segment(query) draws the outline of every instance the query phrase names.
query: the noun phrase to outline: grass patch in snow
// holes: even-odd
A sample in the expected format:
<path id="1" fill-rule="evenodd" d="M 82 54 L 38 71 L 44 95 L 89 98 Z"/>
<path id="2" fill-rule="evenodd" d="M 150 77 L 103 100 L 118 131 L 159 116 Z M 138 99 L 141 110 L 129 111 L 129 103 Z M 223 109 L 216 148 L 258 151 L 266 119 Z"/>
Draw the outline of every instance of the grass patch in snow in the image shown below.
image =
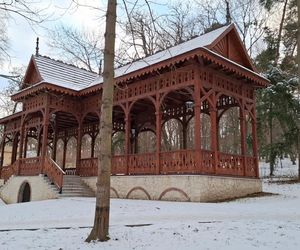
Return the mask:
<path id="1" fill-rule="evenodd" d="M 229 202 L 245 199 L 252 198 L 256 198 L 269 196 L 273 196 L 280 195 L 276 193 L 264 192 L 257 192 L 259 193 L 255 193 L 240 197 L 224 199 L 215 201 L 213 202 L 208 202 L 211 203 L 216 203 Z"/>
<path id="2" fill-rule="evenodd" d="M 270 180 L 269 183 L 273 183 L 281 185 L 286 184 L 295 184 L 300 183 L 300 179 L 296 178 L 298 179 L 281 180 Z"/>

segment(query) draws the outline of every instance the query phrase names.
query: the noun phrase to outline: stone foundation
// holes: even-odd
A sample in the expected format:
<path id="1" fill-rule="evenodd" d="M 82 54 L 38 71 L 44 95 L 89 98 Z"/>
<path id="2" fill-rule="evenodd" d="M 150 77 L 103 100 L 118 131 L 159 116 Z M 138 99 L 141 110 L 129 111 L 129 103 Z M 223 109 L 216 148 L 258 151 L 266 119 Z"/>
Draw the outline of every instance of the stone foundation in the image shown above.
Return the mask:
<path id="1" fill-rule="evenodd" d="M 43 176 L 12 176 L 5 184 L 1 189 L 0 187 L 0 198 L 8 204 L 15 203 L 17 203 L 19 195 L 20 189 L 23 183 L 28 182 L 28 183 L 30 187 L 31 194 L 30 195 L 30 201 L 36 201 L 50 199 L 58 198 L 58 192 L 55 191 L 55 188 L 51 187 L 44 178 Z"/>
<path id="2" fill-rule="evenodd" d="M 199 175 L 163 175 L 159 176 L 111 176 L 111 198 L 118 198 L 151 200 L 181 201 L 204 202 L 209 202 L 233 198 L 243 197 L 250 194 L 257 193 L 262 191 L 262 183 L 260 179 L 228 177 L 214 176 Z M 83 180 L 87 185 L 95 191 L 96 189 L 96 177 L 84 177 Z"/>

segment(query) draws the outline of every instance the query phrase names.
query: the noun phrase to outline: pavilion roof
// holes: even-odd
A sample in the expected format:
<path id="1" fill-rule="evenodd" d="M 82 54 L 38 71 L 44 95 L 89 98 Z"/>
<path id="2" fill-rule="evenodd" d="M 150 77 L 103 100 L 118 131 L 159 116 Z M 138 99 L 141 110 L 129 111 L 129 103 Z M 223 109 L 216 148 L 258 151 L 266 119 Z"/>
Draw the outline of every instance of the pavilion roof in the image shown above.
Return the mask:
<path id="1" fill-rule="evenodd" d="M 181 58 L 184 56 L 191 56 L 192 53 L 201 56 L 207 56 L 210 61 L 212 57 L 217 58 L 216 63 L 225 62 L 231 66 L 231 70 L 240 74 L 244 72 L 249 80 L 258 79 L 265 85 L 268 80 L 257 73 L 252 63 L 245 50 L 244 50 L 246 65 L 242 65 L 213 50 L 213 46 L 232 30 L 237 33 L 235 26 L 232 24 L 217 29 L 180 44 L 149 56 L 138 60 L 124 66 L 115 69 L 115 79 L 129 79 L 152 71 L 159 68 L 159 65 L 168 65 L 171 59 Z M 72 94 L 76 95 L 77 92 L 89 92 L 90 89 L 98 88 L 103 82 L 103 78 L 97 74 L 54 59 L 40 55 L 38 56 L 32 56 L 29 66 L 29 68 L 31 63 L 38 73 L 37 81 L 33 84 L 17 93 L 12 97 L 17 99 L 23 95 L 23 92 L 31 92 L 35 89 L 40 89 L 47 85 L 48 87 L 51 86 L 51 89 L 56 87 L 61 91 L 64 89 Z M 25 77 L 29 74 L 27 69 Z"/>

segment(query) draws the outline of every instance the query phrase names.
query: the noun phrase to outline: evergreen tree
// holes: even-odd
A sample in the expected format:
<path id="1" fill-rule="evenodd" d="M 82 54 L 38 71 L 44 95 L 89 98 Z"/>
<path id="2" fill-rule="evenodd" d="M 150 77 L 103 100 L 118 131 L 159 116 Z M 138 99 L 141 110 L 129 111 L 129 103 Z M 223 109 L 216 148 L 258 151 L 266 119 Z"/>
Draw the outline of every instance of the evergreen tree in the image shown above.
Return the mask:
<path id="1" fill-rule="evenodd" d="M 300 110 L 299 102 L 296 95 L 295 95 L 298 83 L 297 78 L 285 73 L 280 69 L 276 67 L 270 67 L 265 76 L 270 80 L 270 86 L 257 92 L 257 102 L 258 134 L 261 143 L 260 146 L 260 154 L 270 160 L 270 175 L 273 175 L 275 163 L 277 157 L 282 157 L 285 155 L 290 155 L 294 153 L 293 151 L 297 148 L 299 131 L 297 127 L 297 121 Z M 276 126 L 280 128 L 280 133 L 277 129 L 275 136 L 275 130 Z"/>

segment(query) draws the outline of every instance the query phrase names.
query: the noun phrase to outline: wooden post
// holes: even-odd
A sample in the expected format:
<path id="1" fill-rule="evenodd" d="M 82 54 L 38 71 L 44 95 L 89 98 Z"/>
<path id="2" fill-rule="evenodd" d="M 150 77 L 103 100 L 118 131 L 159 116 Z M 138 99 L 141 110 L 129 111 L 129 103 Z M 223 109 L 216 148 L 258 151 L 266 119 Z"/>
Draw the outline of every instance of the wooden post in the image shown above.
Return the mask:
<path id="1" fill-rule="evenodd" d="M 246 176 L 246 141 L 246 122 L 245 117 L 244 104 L 241 108 L 240 106 L 240 120 L 241 144 L 241 151 L 242 159 L 243 175 Z M 243 105 L 243 102 L 242 103 Z"/>
<path id="2" fill-rule="evenodd" d="M 28 142 L 28 131 L 26 128 L 25 133 L 24 148 L 24 153 L 23 157 L 20 158 L 27 158 L 27 148 L 28 144 L 27 146 Z"/>
<path id="3" fill-rule="evenodd" d="M 156 106 L 156 114 L 155 112 L 156 118 L 156 169 L 155 174 L 160 174 L 160 168 L 161 170 L 160 161 L 161 163 L 160 159 L 161 143 L 161 120 L 162 114 L 160 112 L 160 107 L 158 103 Z"/>
<path id="4" fill-rule="evenodd" d="M 41 169 L 42 174 L 43 172 L 44 166 L 47 153 L 48 137 L 49 118 L 49 114 L 48 110 L 46 110 L 44 116 L 43 128 L 42 143 L 42 147 L 41 158 L 42 156 L 41 163 L 42 161 Z"/>
<path id="5" fill-rule="evenodd" d="M 64 141 L 63 152 L 63 167 L 62 165 L 63 169 L 64 170 L 65 170 L 66 158 L 67 144 L 67 133 L 65 130 L 64 136 L 63 143 Z"/>
<path id="6" fill-rule="evenodd" d="M 126 164 L 126 173 L 124 174 L 128 175 L 129 173 L 129 167 L 130 169 L 129 162 L 129 155 L 131 152 L 131 141 L 130 143 L 131 137 L 130 139 L 131 131 L 131 119 L 129 111 L 127 109 L 125 116 L 125 146 Z"/>
<path id="7" fill-rule="evenodd" d="M 58 139 L 57 138 L 57 134 L 58 132 L 56 126 L 54 129 L 53 144 L 52 158 L 55 162 L 56 160 L 56 155 L 57 147 L 57 143 Z"/>
<path id="8" fill-rule="evenodd" d="M 21 122 L 20 137 L 20 144 L 19 157 L 20 159 L 23 158 L 24 141 L 24 128 L 25 130 L 24 125 L 24 121 L 22 116 Z"/>
<path id="9" fill-rule="evenodd" d="M 3 137 L 1 143 L 1 156 L 0 167 L 3 167 L 4 155 L 5 144 L 5 140 L 6 136 L 4 132 Z"/>
<path id="10" fill-rule="evenodd" d="M 198 165 L 196 166 L 197 170 L 197 171 L 201 172 L 202 167 L 203 168 L 202 164 L 201 139 L 201 102 L 200 98 L 201 94 L 200 89 L 200 73 L 199 69 L 195 71 L 196 73 L 194 85 L 194 126 L 195 154 L 195 161 Z"/>
<path id="11" fill-rule="evenodd" d="M 180 145 L 180 149 L 187 149 L 187 127 L 186 112 L 185 112 L 183 117 L 182 126 L 182 144 Z"/>
<path id="12" fill-rule="evenodd" d="M 94 158 L 95 156 L 95 143 L 97 135 L 96 131 L 95 131 L 96 129 L 94 124 L 93 126 L 92 136 L 91 139 L 92 137 L 91 146 L 91 158 Z"/>
<path id="13" fill-rule="evenodd" d="M 217 173 L 218 163 L 219 165 L 218 158 L 218 132 L 217 115 L 217 110 L 215 107 L 210 110 L 211 126 L 211 149 L 213 152 L 214 171 L 214 173 Z"/>
<path id="14" fill-rule="evenodd" d="M 79 122 L 79 123 L 77 135 L 77 146 L 76 150 L 77 148 L 76 155 L 76 175 L 80 174 L 79 173 L 80 166 L 81 160 L 81 154 L 82 138 L 82 121 Z"/>
<path id="15" fill-rule="evenodd" d="M 259 177 L 259 172 L 258 155 L 257 138 L 257 132 L 256 115 L 256 107 L 254 102 L 253 112 L 253 116 L 254 118 L 252 120 L 252 134 L 253 154 L 255 165 L 255 172 L 256 170 L 255 176 L 258 177 Z"/>

